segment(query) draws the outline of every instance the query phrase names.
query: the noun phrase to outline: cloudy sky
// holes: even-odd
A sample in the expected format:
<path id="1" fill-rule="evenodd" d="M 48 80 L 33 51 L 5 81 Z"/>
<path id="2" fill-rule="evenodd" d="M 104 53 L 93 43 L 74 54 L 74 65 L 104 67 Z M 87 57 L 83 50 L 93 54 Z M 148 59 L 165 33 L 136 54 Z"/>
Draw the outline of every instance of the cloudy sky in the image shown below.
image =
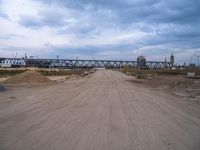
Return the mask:
<path id="1" fill-rule="evenodd" d="M 42 58 L 55 58 L 57 55 L 61 58 L 68 58 L 97 59 L 134 60 L 138 55 L 142 55 L 146 56 L 148 60 L 163 60 L 169 57 L 173 51 L 177 63 L 188 62 L 191 56 L 195 53 L 200 52 L 200 0 L 0 0 L 0 57 L 11 57 L 16 55 L 21 58 L 26 53 L 29 55 L 38 56 Z"/>

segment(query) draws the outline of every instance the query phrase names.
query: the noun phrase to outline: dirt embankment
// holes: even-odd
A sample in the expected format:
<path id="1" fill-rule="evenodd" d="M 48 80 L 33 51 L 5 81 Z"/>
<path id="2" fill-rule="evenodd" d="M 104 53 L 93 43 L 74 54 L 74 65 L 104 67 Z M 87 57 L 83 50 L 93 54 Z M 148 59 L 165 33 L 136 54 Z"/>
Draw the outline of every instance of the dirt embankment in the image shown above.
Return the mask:
<path id="1" fill-rule="evenodd" d="M 193 100 L 200 104 L 200 79 L 190 79 L 185 76 L 179 75 L 145 75 L 145 78 L 141 79 L 136 77 L 135 78 L 130 80 L 132 82 L 133 82 L 138 85 L 145 86 L 158 90 L 164 90 L 174 95 L 178 95 L 178 96 L 191 100 Z"/>
<path id="2" fill-rule="evenodd" d="M 4 81 L 2 82 L 5 84 L 45 84 L 54 82 L 52 81 L 38 72 L 36 71 L 28 71 L 21 73 L 11 77 Z"/>
<path id="3" fill-rule="evenodd" d="M 36 71 L 40 73 L 45 76 L 66 76 L 75 75 L 80 76 L 86 72 L 90 72 L 94 70 L 90 69 L 66 69 L 50 68 L 49 69 L 43 68 L 14 68 L 16 69 L 12 68 L 0 68 L 0 78 L 4 78 L 16 75 L 17 74 L 22 73 L 28 71 Z"/>
<path id="4" fill-rule="evenodd" d="M 133 82 L 139 86 L 146 86 L 156 90 L 163 90 L 163 89 L 170 94 L 177 95 L 183 98 L 190 100 L 192 100 L 200 104 L 200 80 L 198 77 L 200 74 L 200 69 L 174 69 L 176 70 L 168 69 L 151 69 L 147 70 L 134 68 L 126 68 L 122 69 L 122 72 L 130 76 L 135 77 L 129 81 Z M 196 76 L 195 78 L 187 78 L 187 73 L 189 72 L 193 72 L 197 75 Z"/>

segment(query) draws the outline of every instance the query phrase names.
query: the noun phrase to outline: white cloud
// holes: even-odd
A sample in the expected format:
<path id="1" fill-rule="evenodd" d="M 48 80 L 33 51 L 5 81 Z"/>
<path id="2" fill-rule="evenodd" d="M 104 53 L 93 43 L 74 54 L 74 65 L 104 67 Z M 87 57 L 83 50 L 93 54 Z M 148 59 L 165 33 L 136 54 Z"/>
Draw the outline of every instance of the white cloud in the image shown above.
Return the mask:
<path id="1" fill-rule="evenodd" d="M 2 8 L 1 8 L 3 12 L 4 12 L 11 18 L 13 22 L 15 22 L 19 19 L 20 15 L 25 15 L 23 14 L 30 15 L 36 15 L 38 10 L 38 9 L 42 8 L 42 5 L 39 3 L 37 3 L 31 0 L 2 0 Z"/>

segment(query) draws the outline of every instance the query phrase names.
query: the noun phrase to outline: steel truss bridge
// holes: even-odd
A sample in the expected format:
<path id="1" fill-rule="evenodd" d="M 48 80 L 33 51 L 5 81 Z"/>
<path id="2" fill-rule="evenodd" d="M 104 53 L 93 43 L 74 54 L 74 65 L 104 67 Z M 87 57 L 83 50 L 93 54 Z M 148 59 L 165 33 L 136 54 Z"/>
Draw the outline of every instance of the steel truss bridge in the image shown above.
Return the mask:
<path id="1" fill-rule="evenodd" d="M 165 68 L 169 68 L 173 66 L 174 65 L 170 62 L 160 62 L 146 61 L 145 66 L 138 66 L 140 65 L 136 62 L 138 61 L 126 61 L 106 60 L 88 60 L 68 59 L 34 59 L 14 58 L 0 58 L 0 64 L 4 64 L 9 65 L 12 67 L 32 67 L 51 68 L 95 68 L 114 68 L 131 67 L 129 68 L 135 67 L 154 68 L 154 69 Z"/>

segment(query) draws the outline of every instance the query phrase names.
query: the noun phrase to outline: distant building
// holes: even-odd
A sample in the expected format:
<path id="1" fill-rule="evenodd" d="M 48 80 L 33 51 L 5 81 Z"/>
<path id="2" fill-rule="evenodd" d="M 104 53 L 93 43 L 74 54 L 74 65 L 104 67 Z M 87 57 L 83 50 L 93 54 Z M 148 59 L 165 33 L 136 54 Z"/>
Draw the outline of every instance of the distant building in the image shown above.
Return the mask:
<path id="1" fill-rule="evenodd" d="M 28 58 L 26 52 L 25 55 L 24 59 L 27 59 Z"/>
<path id="2" fill-rule="evenodd" d="M 143 56 L 139 56 L 137 59 L 137 67 L 144 68 L 146 67 L 146 58 Z"/>
<path id="3" fill-rule="evenodd" d="M 175 59 L 173 54 L 172 52 L 170 59 L 171 64 L 174 66 Z"/>

